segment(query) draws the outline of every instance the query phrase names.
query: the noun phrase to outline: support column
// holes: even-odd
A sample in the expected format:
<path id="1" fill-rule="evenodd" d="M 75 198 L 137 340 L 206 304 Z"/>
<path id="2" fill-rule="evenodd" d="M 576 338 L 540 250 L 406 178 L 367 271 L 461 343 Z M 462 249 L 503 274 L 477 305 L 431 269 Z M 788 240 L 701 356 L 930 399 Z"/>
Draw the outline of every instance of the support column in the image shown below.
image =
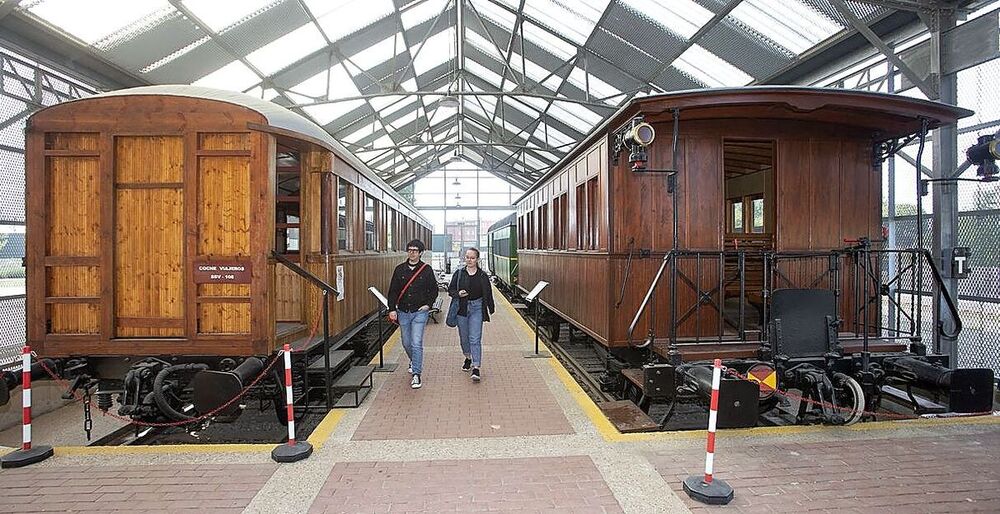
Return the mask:
<path id="1" fill-rule="evenodd" d="M 944 286 L 958 303 L 958 280 L 951 277 L 950 262 L 946 262 L 942 252 L 958 245 L 958 185 L 954 182 L 938 182 L 933 185 L 932 247 L 931 252 L 944 278 Z M 958 164 L 957 125 L 948 125 L 938 129 L 933 139 L 933 154 L 932 170 L 935 178 L 948 178 L 952 176 Z M 940 75 L 939 89 L 940 93 L 939 101 L 951 105 L 957 105 L 957 74 L 949 73 Z M 954 322 L 939 292 L 935 289 L 935 299 L 938 303 L 934 315 L 934 327 L 938 326 L 938 321 L 943 321 L 946 327 L 951 327 Z M 950 366 L 956 366 L 958 362 L 957 341 L 940 336 L 940 348 L 934 349 L 950 356 Z M 936 34 L 932 34 L 932 39 L 940 38 L 940 33 L 956 26 L 955 15 L 941 12 Z M 932 45 L 933 49 L 940 52 L 940 45 Z"/>

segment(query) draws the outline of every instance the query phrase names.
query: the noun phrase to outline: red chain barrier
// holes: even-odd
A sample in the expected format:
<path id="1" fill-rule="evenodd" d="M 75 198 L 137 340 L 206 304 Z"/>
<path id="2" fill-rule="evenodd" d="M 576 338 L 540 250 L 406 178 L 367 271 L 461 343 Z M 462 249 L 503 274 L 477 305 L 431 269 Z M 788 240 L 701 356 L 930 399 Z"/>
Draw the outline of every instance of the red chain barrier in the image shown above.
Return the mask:
<path id="1" fill-rule="evenodd" d="M 171 427 L 182 426 L 207 419 L 226 409 L 242 397 L 261 380 L 265 377 L 278 361 L 278 357 L 284 352 L 280 351 L 271 358 L 270 362 L 265 368 L 251 383 L 246 386 L 233 398 L 222 405 L 206 413 L 188 420 L 160 423 L 139 421 L 102 410 L 102 414 L 134 425 L 152 427 Z M 55 373 L 44 363 L 44 359 L 32 352 L 32 355 L 36 356 L 41 365 L 54 381 L 69 389 L 69 384 Z M 86 401 L 77 391 L 73 391 L 74 400 L 81 402 Z M 89 402 L 92 406 L 96 406 L 91 399 Z"/>
<path id="2" fill-rule="evenodd" d="M 787 390 L 775 388 L 775 393 L 787 398 L 820 407 L 827 407 L 842 412 L 851 412 L 856 409 L 841 407 L 831 403 L 814 400 L 791 392 Z M 920 415 L 912 415 L 892 413 L 879 413 L 865 410 L 861 410 L 862 416 L 880 417 L 899 420 L 910 419 L 920 419 L 924 417 Z M 748 377 L 739 373 L 735 369 L 729 368 L 724 368 L 727 374 L 744 380 L 751 381 Z M 991 411 L 976 413 L 966 413 L 961 415 L 965 416 L 994 415 L 995 413 Z"/>

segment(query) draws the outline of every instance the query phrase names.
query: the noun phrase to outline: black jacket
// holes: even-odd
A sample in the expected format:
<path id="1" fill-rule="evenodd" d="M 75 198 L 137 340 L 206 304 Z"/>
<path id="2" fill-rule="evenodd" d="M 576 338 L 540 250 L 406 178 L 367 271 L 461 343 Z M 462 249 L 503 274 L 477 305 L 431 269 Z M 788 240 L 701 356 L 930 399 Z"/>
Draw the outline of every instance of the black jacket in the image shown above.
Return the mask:
<path id="1" fill-rule="evenodd" d="M 424 264 L 422 261 L 418 262 L 415 269 L 411 272 L 408 262 L 406 260 L 395 268 L 390 284 L 387 298 L 389 311 L 401 310 L 407 312 L 413 312 L 425 305 L 431 307 L 436 299 L 438 294 L 437 282 L 431 265 L 426 265 L 417 277 L 407 289 L 400 299 L 400 293 L 416 271 Z"/>
<path id="2" fill-rule="evenodd" d="M 466 271 L 464 266 L 455 272 L 450 283 L 448 290 L 449 295 L 454 298 L 459 298 L 459 307 L 458 316 L 468 316 L 468 302 L 467 298 L 460 298 L 457 292 L 462 289 L 468 290 L 468 284 L 470 280 L 480 280 L 483 294 L 482 300 L 483 302 L 483 321 L 490 321 L 490 314 L 495 313 L 495 305 L 491 283 L 486 273 L 481 269 L 474 275 L 470 276 Z"/>

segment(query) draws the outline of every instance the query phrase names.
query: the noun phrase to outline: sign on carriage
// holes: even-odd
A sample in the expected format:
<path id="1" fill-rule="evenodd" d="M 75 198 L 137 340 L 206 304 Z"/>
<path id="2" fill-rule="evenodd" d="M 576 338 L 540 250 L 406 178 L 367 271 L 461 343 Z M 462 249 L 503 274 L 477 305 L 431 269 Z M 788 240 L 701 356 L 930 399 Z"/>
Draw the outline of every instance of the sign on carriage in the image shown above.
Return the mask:
<path id="1" fill-rule="evenodd" d="M 226 283 L 247 284 L 251 283 L 251 264 L 246 262 L 210 262 L 196 264 L 194 271 L 194 282 L 198 284 L 207 283 Z"/>

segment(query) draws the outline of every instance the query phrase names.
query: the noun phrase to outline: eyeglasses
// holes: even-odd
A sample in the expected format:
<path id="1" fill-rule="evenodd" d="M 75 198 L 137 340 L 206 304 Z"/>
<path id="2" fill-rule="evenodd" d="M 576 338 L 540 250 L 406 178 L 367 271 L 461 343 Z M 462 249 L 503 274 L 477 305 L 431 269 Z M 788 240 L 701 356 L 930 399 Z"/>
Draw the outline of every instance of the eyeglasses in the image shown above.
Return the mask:
<path id="1" fill-rule="evenodd" d="M 410 252 L 419 252 L 422 251 L 417 248 L 407 248 L 407 251 Z"/>

